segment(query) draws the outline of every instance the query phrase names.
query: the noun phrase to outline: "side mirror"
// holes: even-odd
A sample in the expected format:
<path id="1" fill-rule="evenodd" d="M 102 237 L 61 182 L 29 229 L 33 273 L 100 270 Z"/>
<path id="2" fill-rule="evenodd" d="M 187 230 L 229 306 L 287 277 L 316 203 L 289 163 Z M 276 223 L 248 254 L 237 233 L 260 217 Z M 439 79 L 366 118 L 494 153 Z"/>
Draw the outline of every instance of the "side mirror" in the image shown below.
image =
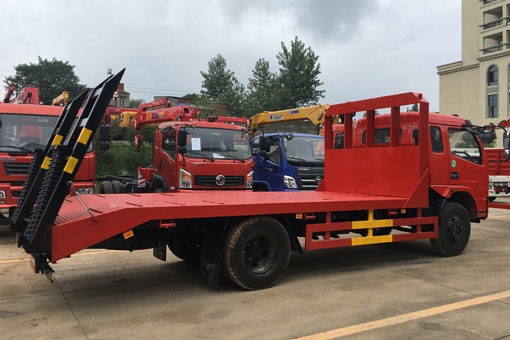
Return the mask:
<path id="1" fill-rule="evenodd" d="M 415 145 L 418 145 L 419 143 L 419 131 L 418 129 L 414 129 L 412 132 L 412 138 L 414 139 L 415 143 Z"/>
<path id="2" fill-rule="evenodd" d="M 187 147 L 185 146 L 178 146 L 177 149 L 177 153 L 182 154 L 186 153 L 187 151 Z"/>
<path id="3" fill-rule="evenodd" d="M 263 136 L 260 137 L 259 146 L 259 155 L 263 158 L 265 159 L 267 157 L 267 153 L 269 150 L 270 146 L 269 146 L 267 137 Z"/>
<path id="4" fill-rule="evenodd" d="M 106 151 L 110 149 L 110 143 L 108 141 L 104 141 L 99 143 L 99 150 L 104 151 Z"/>
<path id="5" fill-rule="evenodd" d="M 504 151 L 504 156 L 505 160 L 509 160 L 510 158 L 510 133 L 505 131 L 503 135 L 503 145 L 505 150 Z"/>
<path id="6" fill-rule="evenodd" d="M 289 133 L 285 135 L 285 139 L 289 141 L 293 139 L 293 137 L 294 137 L 292 133 Z"/>
<path id="7" fill-rule="evenodd" d="M 337 149 L 343 149 L 344 147 L 344 133 L 342 132 L 343 133 L 338 133 L 335 137 L 335 144 L 334 148 Z"/>
<path id="8" fill-rule="evenodd" d="M 99 150 L 104 151 L 109 150 L 110 148 L 110 137 L 111 139 L 110 130 L 110 126 L 107 124 L 101 124 L 99 133 L 100 135 Z"/>
<path id="9" fill-rule="evenodd" d="M 490 131 L 484 132 L 478 134 L 480 140 L 485 143 L 489 143 L 495 139 L 497 138 L 494 130 Z"/>
<path id="10" fill-rule="evenodd" d="M 110 131 L 110 126 L 106 124 L 101 124 L 100 127 L 100 142 L 109 142 L 111 138 Z"/>
<path id="11" fill-rule="evenodd" d="M 181 153 L 179 150 L 179 148 L 186 148 L 187 140 L 187 131 L 183 129 L 179 129 L 178 132 L 178 138 L 177 142 L 178 148 L 177 152 Z M 183 153 L 186 151 L 182 152 Z"/>

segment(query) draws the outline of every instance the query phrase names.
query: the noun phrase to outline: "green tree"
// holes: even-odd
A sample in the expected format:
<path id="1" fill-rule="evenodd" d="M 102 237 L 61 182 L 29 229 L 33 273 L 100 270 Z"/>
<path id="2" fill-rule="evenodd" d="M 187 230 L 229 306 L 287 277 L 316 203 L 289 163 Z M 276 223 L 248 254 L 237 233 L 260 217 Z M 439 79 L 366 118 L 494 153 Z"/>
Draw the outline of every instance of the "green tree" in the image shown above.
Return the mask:
<path id="1" fill-rule="evenodd" d="M 194 93 L 185 94 L 184 98 L 191 99 L 191 104 L 195 107 L 199 109 L 201 113 L 199 118 L 205 118 L 210 115 L 221 115 L 223 116 L 228 115 L 228 111 L 219 108 L 218 103 L 206 95 Z M 222 104 L 221 107 L 225 107 Z"/>
<path id="2" fill-rule="evenodd" d="M 131 99 L 130 102 L 129 108 L 133 108 L 137 109 L 138 108 L 140 104 L 145 103 L 145 100 L 143 99 Z"/>
<path id="3" fill-rule="evenodd" d="M 227 64 L 225 58 L 219 54 L 208 63 L 208 72 L 200 72 L 203 78 L 201 94 L 213 100 L 228 105 L 229 114 L 234 115 L 238 115 L 242 113 L 242 109 L 244 98 L 244 86 L 239 82 L 235 76 L 235 73 L 227 69 Z"/>
<path id="4" fill-rule="evenodd" d="M 245 112 L 248 117 L 250 117 L 258 113 L 265 111 L 272 111 L 277 109 L 277 92 L 278 86 L 277 79 L 277 75 L 271 72 L 269 62 L 261 58 L 256 63 L 253 72 L 253 78 L 249 78 L 247 89 L 245 105 Z"/>
<path id="5" fill-rule="evenodd" d="M 279 102 L 279 109 L 299 107 L 318 104 L 320 98 L 323 98 L 325 91 L 317 88 L 324 84 L 318 78 L 320 72 L 320 63 L 317 63 L 319 57 L 317 57 L 310 47 L 306 48 L 304 43 L 296 38 L 291 42 L 290 49 L 282 42 L 282 52 L 278 53 L 277 57 L 280 67 L 279 69 L 280 73 L 278 81 L 281 87 Z"/>
<path id="6" fill-rule="evenodd" d="M 39 88 L 39 94 L 40 100 L 45 104 L 50 105 L 53 99 L 65 91 L 69 92 L 69 97 L 72 98 L 79 94 L 82 90 L 86 88 L 86 85 L 80 84 L 78 76 L 74 72 L 74 66 L 67 62 L 59 61 L 54 58 L 51 60 L 43 59 L 38 55 L 38 64 L 20 64 L 15 67 L 16 75 L 7 77 L 4 81 L 5 85 L 12 84 L 17 95 L 21 92 L 24 87 L 35 87 Z"/>
<path id="7" fill-rule="evenodd" d="M 408 106 L 407 111 L 408 112 L 418 112 L 419 110 L 418 104 L 417 103 L 413 104 L 410 108 Z"/>

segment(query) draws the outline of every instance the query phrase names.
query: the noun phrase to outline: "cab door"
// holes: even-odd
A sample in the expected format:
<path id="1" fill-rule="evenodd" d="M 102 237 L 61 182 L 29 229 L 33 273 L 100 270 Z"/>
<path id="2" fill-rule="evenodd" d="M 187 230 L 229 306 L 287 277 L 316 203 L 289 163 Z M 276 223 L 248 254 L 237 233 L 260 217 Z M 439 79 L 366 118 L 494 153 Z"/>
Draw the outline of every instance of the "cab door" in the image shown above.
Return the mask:
<path id="1" fill-rule="evenodd" d="M 281 172 L 282 152 L 280 145 L 280 138 L 268 138 L 269 152 L 267 152 L 267 157 L 262 157 L 258 146 L 259 138 L 255 139 L 253 146 L 255 168 L 254 175 L 254 184 L 257 182 L 266 186 L 269 191 L 282 190 L 283 180 L 283 176 Z"/>
<path id="2" fill-rule="evenodd" d="M 448 167 L 449 177 L 449 184 L 453 187 L 458 186 L 471 188 L 475 200 L 480 200 L 477 204 L 479 208 L 481 203 L 488 195 L 488 169 L 486 165 L 487 160 L 481 147 L 478 137 L 467 131 L 457 128 L 451 127 L 447 129 L 449 144 L 449 163 Z"/>
<path id="3" fill-rule="evenodd" d="M 167 190 L 171 192 L 176 190 L 178 186 L 178 178 L 176 158 L 177 157 L 176 148 L 176 129 L 172 127 L 167 127 L 157 132 L 161 134 L 161 139 L 157 138 L 155 145 L 154 156 L 154 173 L 164 177 L 167 185 Z M 158 160 L 155 156 L 158 155 Z"/>

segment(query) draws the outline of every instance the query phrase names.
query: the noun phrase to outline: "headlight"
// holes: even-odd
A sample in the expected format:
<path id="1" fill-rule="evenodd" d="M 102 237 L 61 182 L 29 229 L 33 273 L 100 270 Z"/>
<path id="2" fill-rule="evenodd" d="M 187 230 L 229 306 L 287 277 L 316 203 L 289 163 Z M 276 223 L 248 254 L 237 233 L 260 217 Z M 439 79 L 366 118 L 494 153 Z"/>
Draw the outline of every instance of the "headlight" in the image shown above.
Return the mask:
<path id="1" fill-rule="evenodd" d="M 284 175 L 284 183 L 287 188 L 292 189 L 297 189 L 298 187 L 294 178 L 290 176 Z"/>
<path id="2" fill-rule="evenodd" d="M 253 171 L 249 173 L 246 177 L 246 188 L 251 189 L 253 186 Z"/>
<path id="3" fill-rule="evenodd" d="M 94 188 L 80 188 L 76 190 L 78 194 L 82 194 L 80 195 L 87 194 L 93 194 L 94 192 Z"/>
<path id="4" fill-rule="evenodd" d="M 192 175 L 188 172 L 182 169 L 180 169 L 179 174 L 179 188 L 184 189 L 191 189 L 192 187 Z"/>
<path id="5" fill-rule="evenodd" d="M 6 194 L 4 190 L 0 190 L 0 199 L 4 199 L 6 198 Z"/>

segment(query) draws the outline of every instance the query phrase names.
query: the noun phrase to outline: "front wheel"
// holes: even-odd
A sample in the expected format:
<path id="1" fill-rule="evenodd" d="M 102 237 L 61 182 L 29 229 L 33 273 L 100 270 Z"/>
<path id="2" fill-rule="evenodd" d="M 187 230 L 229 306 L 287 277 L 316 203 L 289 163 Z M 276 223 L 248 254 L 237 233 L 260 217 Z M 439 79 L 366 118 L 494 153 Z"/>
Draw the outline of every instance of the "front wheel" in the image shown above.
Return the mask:
<path id="1" fill-rule="evenodd" d="M 241 222 L 230 230 L 227 235 L 224 249 L 223 260 L 223 265 L 227 276 L 232 282 L 241 287 L 248 290 L 254 290 L 267 288 L 272 286 L 281 279 L 288 265 L 290 257 L 290 244 L 289 237 L 285 229 L 281 223 L 274 219 L 269 217 L 254 217 Z"/>
<path id="2" fill-rule="evenodd" d="M 445 206 L 440 216 L 438 230 L 438 238 L 430 240 L 432 246 L 440 255 L 447 256 L 455 256 L 461 254 L 468 244 L 470 236 L 470 218 L 466 209 L 460 203 L 448 202 Z"/>

